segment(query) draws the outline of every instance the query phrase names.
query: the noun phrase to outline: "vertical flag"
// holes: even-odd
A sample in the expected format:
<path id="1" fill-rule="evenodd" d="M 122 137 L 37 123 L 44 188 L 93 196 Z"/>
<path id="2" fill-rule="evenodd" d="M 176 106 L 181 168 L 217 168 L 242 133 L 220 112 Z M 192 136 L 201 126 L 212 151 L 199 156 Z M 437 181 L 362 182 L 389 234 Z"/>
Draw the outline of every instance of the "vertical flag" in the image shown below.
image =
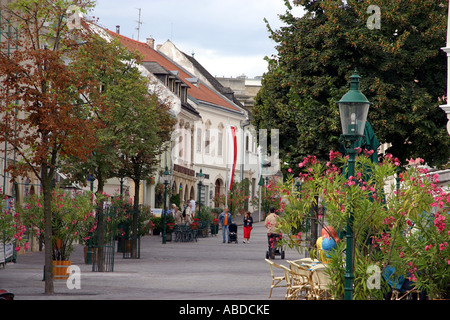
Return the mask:
<path id="1" fill-rule="evenodd" d="M 230 146 L 231 151 L 229 155 L 229 159 L 232 166 L 231 167 L 229 173 L 228 182 L 228 186 L 230 191 L 232 190 L 233 182 L 234 175 L 235 171 L 237 156 L 237 145 L 235 127 L 233 126 L 228 126 L 229 142 L 228 142 Z"/>

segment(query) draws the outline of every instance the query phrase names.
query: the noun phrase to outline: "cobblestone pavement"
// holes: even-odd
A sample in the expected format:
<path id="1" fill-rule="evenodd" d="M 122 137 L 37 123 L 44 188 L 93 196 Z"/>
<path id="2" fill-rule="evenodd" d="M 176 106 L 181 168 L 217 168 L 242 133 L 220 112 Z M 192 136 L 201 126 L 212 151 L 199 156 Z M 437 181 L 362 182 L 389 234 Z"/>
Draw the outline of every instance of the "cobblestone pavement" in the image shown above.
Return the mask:
<path id="1" fill-rule="evenodd" d="M 77 265 L 81 268 L 80 289 L 69 289 L 65 280 L 55 281 L 55 295 L 49 296 L 44 294 L 43 270 L 44 260 L 43 252 L 35 252 L 19 255 L 16 263 L 8 263 L 5 269 L 0 269 L 0 289 L 6 289 L 15 294 L 15 300 L 144 300 L 267 300 L 271 282 L 269 266 L 264 260 L 267 247 L 266 231 L 263 222 L 254 223 L 250 244 L 244 244 L 242 225 L 238 229 L 239 243 L 222 243 L 221 229 L 219 235 L 201 238 L 196 242 L 168 242 L 162 245 L 161 236 L 146 236 L 141 239 L 140 259 L 123 259 L 122 253 L 115 253 L 114 272 L 92 272 L 92 266 L 84 263 L 83 248 L 77 245 L 71 257 L 72 265 Z M 284 298 L 285 288 L 275 288 L 271 300 L 280 300 Z M 292 260 L 304 257 L 294 250 L 287 250 L 285 259 Z M 278 263 L 288 264 L 277 255 Z"/>

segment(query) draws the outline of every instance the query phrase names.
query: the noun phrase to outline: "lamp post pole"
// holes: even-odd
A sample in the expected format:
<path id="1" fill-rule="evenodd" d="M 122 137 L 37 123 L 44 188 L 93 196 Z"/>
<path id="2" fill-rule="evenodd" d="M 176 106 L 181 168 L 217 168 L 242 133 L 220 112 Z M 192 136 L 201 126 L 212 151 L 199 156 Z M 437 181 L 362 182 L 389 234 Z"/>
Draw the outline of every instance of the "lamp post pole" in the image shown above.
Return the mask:
<path id="1" fill-rule="evenodd" d="M 166 165 L 165 170 L 165 171 L 163 174 L 165 179 L 164 182 L 164 206 L 162 212 L 163 218 L 162 216 L 163 224 L 163 228 L 162 243 L 165 244 L 166 244 L 166 221 L 167 209 L 166 211 L 167 203 L 167 189 L 169 182 L 168 183 L 168 178 L 170 175 L 170 171 L 169 173 L 168 168 Z"/>
<path id="2" fill-rule="evenodd" d="M 164 182 L 164 207 L 162 211 L 163 217 L 163 230 L 162 243 L 165 244 L 166 244 L 166 214 L 167 214 L 166 210 L 167 202 L 167 189 L 168 183 L 167 178 Z"/>
<path id="3" fill-rule="evenodd" d="M 199 209 L 197 218 L 200 218 L 201 202 L 201 195 L 203 183 L 202 183 L 204 176 L 203 172 L 202 174 L 202 169 L 200 169 L 200 173 L 198 175 L 199 179 L 198 188 L 198 199 Z"/>
<path id="4" fill-rule="evenodd" d="M 360 85 L 359 81 L 360 77 L 355 69 L 354 73 L 350 78 L 350 90 L 338 102 L 343 133 L 341 137 L 344 141 L 344 146 L 349 157 L 348 164 L 347 178 L 354 177 L 355 173 L 356 149 L 355 151 L 356 143 L 364 134 L 364 130 L 368 112 L 371 103 L 367 99 L 360 91 Z M 346 272 L 344 276 L 344 300 L 353 300 L 353 281 L 354 277 L 353 270 L 353 227 L 354 211 L 353 204 L 350 203 L 350 208 L 347 219 L 346 238 Z M 347 148 L 346 142 L 349 142 L 349 148 Z"/>
<path id="5" fill-rule="evenodd" d="M 268 213 L 268 203 L 267 190 L 268 182 L 269 178 L 267 177 L 265 177 L 265 218 L 267 217 Z"/>
<path id="6" fill-rule="evenodd" d="M 353 231 L 354 209 L 352 204 L 350 210 L 347 221 L 346 232 L 346 272 L 344 276 L 345 281 L 344 284 L 344 300 L 352 300 L 353 294 L 353 282 L 354 278 L 353 269 L 353 237 L 354 239 Z M 350 138 L 350 148 L 346 150 L 347 154 L 349 155 L 348 166 L 348 174 L 347 178 L 354 177 L 355 173 L 356 150 L 355 149 L 356 141 L 359 140 L 359 136 L 358 139 Z"/>

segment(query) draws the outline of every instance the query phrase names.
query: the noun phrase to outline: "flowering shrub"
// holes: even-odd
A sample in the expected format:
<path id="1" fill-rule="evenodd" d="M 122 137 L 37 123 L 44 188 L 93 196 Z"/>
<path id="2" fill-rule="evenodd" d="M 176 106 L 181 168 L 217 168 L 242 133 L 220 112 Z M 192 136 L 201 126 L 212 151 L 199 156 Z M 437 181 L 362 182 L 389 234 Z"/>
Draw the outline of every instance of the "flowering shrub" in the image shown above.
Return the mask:
<path id="1" fill-rule="evenodd" d="M 269 213 L 270 208 L 274 208 L 275 212 L 279 212 L 283 203 L 280 196 L 281 192 L 279 188 L 278 180 L 272 176 L 267 182 L 264 186 L 262 190 L 261 197 L 257 195 L 254 196 L 251 201 L 251 205 L 255 208 L 259 208 L 260 203 L 261 205 L 261 211 Z"/>
<path id="2" fill-rule="evenodd" d="M 450 272 L 450 250 L 447 245 L 450 243 L 449 216 L 450 195 L 438 187 L 438 176 L 430 174 L 426 168 L 422 167 L 423 159 L 411 160 L 402 174 L 398 174 L 400 162 L 390 154 L 385 155 L 379 164 L 372 163 L 369 158 L 372 151 L 360 150 L 355 165 L 355 174 L 347 179 L 344 174 L 348 159 L 337 152 L 330 152 L 329 162 L 320 162 L 313 156 L 308 157 L 297 166 L 302 170 L 298 176 L 303 180 L 301 191 L 296 191 L 292 169 L 286 183 L 278 185 L 284 202 L 280 231 L 284 234 L 295 235 L 297 229 L 309 216 L 312 207 L 322 205 L 326 210 L 326 223 L 336 229 L 342 238 L 351 211 L 353 218 L 354 250 L 354 299 L 382 299 L 384 294 L 390 289 L 385 282 L 379 290 L 368 290 L 366 283 L 371 274 L 366 273 L 367 266 L 378 265 L 382 271 L 388 266 L 396 268 L 395 276 L 403 276 L 414 282 L 419 290 L 426 291 L 429 296 L 435 297 L 449 292 Z M 336 250 L 339 254 L 332 253 L 329 265 L 329 272 L 333 282 L 332 288 L 334 296 L 339 299 L 343 294 L 343 288 L 345 264 L 342 252 L 345 241 L 340 241 Z M 289 242 L 289 238 L 285 237 L 286 244 L 290 246 L 300 246 L 294 241 Z"/>
<path id="3" fill-rule="evenodd" d="M 199 228 L 199 224 L 200 220 L 197 218 L 195 218 L 193 222 L 190 224 L 190 228 L 193 230 L 197 230 Z"/>
<path id="4" fill-rule="evenodd" d="M 26 227 L 22 223 L 19 212 L 16 212 L 9 207 L 11 206 L 7 204 L 8 200 L 8 197 L 5 197 L 1 203 L 0 216 L 0 240 L 5 245 L 10 242 L 14 242 L 16 251 L 19 251 L 23 245 L 25 249 L 28 249 L 28 242 L 25 242 L 23 236 L 26 231 Z"/>
<path id="5" fill-rule="evenodd" d="M 388 262 L 392 265 L 402 274 L 409 277 L 409 281 L 413 281 L 418 289 L 425 292 L 432 297 L 450 297 L 450 251 L 448 247 L 450 240 L 450 226 L 448 222 L 449 214 L 450 195 L 438 187 L 438 175 L 429 174 L 427 169 L 420 167 L 421 159 L 409 161 L 409 169 L 401 177 L 401 186 L 390 203 L 392 215 L 389 219 L 389 229 L 383 234 L 385 245 L 380 249 L 388 254 Z"/>
<path id="6" fill-rule="evenodd" d="M 173 232 L 175 225 L 175 223 L 170 223 L 170 222 L 166 224 L 166 232 L 169 233 Z"/>
<path id="7" fill-rule="evenodd" d="M 91 192 L 81 193 L 73 193 L 61 189 L 57 189 L 52 192 L 51 208 L 52 212 L 52 232 L 53 260 L 68 260 L 73 249 L 73 242 L 77 239 L 85 241 L 89 240 L 89 233 L 94 231 L 96 227 L 95 222 L 95 204 L 93 201 L 93 196 Z M 26 200 L 25 208 L 17 208 L 21 213 L 24 223 L 30 230 L 34 231 L 34 235 L 38 237 L 44 234 L 44 221 L 43 196 L 33 195 Z"/>

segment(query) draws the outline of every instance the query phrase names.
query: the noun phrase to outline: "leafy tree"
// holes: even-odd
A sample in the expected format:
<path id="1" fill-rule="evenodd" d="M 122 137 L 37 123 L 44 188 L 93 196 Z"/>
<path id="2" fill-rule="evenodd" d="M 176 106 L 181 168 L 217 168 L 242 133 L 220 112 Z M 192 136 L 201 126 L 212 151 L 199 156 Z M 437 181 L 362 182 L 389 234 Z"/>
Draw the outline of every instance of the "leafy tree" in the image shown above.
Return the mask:
<path id="1" fill-rule="evenodd" d="M 88 174 L 98 181 L 97 193 L 102 193 L 105 181 L 113 176 L 128 177 L 134 180 L 135 190 L 132 232 L 137 235 L 139 195 L 140 181 L 149 178 L 155 170 L 159 155 L 164 151 L 167 146 L 165 142 L 169 141 L 175 120 L 169 113 L 170 105 L 158 100 L 157 95 L 148 93 L 149 79 L 143 77 L 136 63 L 140 57 L 124 48 L 117 39 L 112 39 L 110 43 L 99 36 L 94 36 L 92 41 L 82 47 L 83 58 L 78 61 L 77 68 L 87 74 L 100 84 L 98 100 L 107 107 L 95 115 L 103 125 L 101 129 L 96 131 L 99 143 L 88 162 L 75 164 L 76 177 L 86 182 Z M 98 229 L 101 235 L 102 219 L 100 216 Z"/>
<path id="2" fill-rule="evenodd" d="M 117 133 L 123 130 L 125 119 L 122 115 L 124 108 L 129 109 L 128 103 L 132 100 L 135 93 L 132 86 L 146 86 L 140 79 L 140 73 L 134 65 L 135 56 L 121 46 L 118 41 L 109 42 L 98 35 L 89 28 L 93 25 L 87 25 L 85 30 L 93 33 L 90 41 L 80 49 L 80 59 L 75 63 L 77 70 L 85 74 L 98 85 L 95 95 L 89 98 L 104 106 L 100 112 L 94 112 L 95 117 L 103 126 L 94 133 L 98 140 L 98 144 L 84 162 L 80 162 L 76 157 L 67 158 L 63 165 L 63 169 L 73 180 L 86 182 L 90 180 L 97 180 L 97 188 L 96 193 L 101 199 L 107 179 L 114 177 L 121 165 L 118 144 Z M 97 224 L 96 239 L 99 249 L 97 254 L 98 270 L 103 271 L 104 266 L 103 251 L 105 223 L 103 213 L 103 202 L 100 201 L 97 210 Z"/>
<path id="3" fill-rule="evenodd" d="M 138 219 L 140 187 L 140 182 L 152 177 L 159 163 L 159 157 L 168 147 L 176 120 L 170 113 L 170 103 L 159 98 L 158 92 L 149 92 L 150 78 L 143 77 L 137 65 L 141 60 L 140 54 L 134 52 L 130 52 L 121 46 L 118 39 L 113 39 L 111 45 L 103 44 L 94 49 L 102 58 L 92 58 L 101 64 L 98 68 L 91 64 L 92 75 L 102 83 L 102 94 L 110 108 L 108 115 L 99 115 L 105 124 L 105 129 L 101 132 L 102 140 L 107 142 L 108 146 L 102 145 L 101 149 L 109 153 L 113 149 L 112 161 L 109 166 L 109 174 L 120 177 L 128 177 L 133 180 L 135 191 L 131 232 L 131 237 L 135 237 L 138 233 Z M 131 258 L 136 258 L 136 246 L 132 246 Z M 113 63 L 103 68 L 102 61 L 109 61 Z"/>
<path id="4" fill-rule="evenodd" d="M 305 15 L 299 18 L 292 16 L 290 2 L 285 0 L 287 12 L 279 17 L 286 24 L 278 30 L 272 30 L 268 24 L 270 38 L 276 42 L 277 55 L 267 59 L 270 67 L 263 78 L 263 86 L 257 97 L 254 112 L 254 125 L 259 128 L 280 128 L 280 159 L 293 165 L 300 162 L 303 157 L 311 153 L 325 160 L 329 150 L 337 150 L 338 138 L 341 133 L 338 107 L 335 103 L 349 90 L 348 79 L 356 66 L 361 77 L 361 90 L 373 104 L 370 109 L 368 118 L 380 143 L 387 142 L 392 144 L 388 151 L 402 160 L 420 156 L 431 165 L 441 166 L 447 164 L 450 154 L 450 139 L 445 129 L 446 121 L 445 113 L 439 108 L 439 98 L 445 93 L 446 65 L 445 53 L 440 49 L 445 43 L 448 2 L 432 0 L 380 0 L 372 1 L 300 0 L 295 3 L 304 7 Z M 379 5 L 381 12 L 381 29 L 368 29 L 366 22 L 373 13 L 367 13 L 368 5 Z"/>
<path id="5" fill-rule="evenodd" d="M 91 1 L 70 1 L 18 0 L 1 7 L 2 19 L 2 30 L 8 26 L 16 31 L 16 36 L 9 37 L 1 43 L 0 64 L 0 116 L 0 142 L 9 145 L 5 152 L 17 155 L 17 161 L 7 167 L 14 176 L 25 176 L 33 174 L 41 181 L 44 202 L 45 238 L 45 293 L 50 294 L 54 293 L 52 265 L 52 238 L 51 181 L 55 175 L 59 159 L 72 156 L 84 161 L 97 142 L 93 133 L 98 127 L 96 121 L 90 116 L 93 110 L 83 97 L 89 97 L 96 85 L 90 85 L 83 75 L 73 68 L 73 62 L 78 59 L 80 44 L 87 40 L 87 36 L 78 29 L 69 30 L 67 23 L 70 6 L 77 5 L 83 12 L 93 6 Z M 7 50 L 8 46 L 15 48 L 12 52 Z"/>
<path id="6" fill-rule="evenodd" d="M 116 135 L 118 145 L 121 155 L 121 167 L 118 174 L 131 178 L 134 183 L 135 193 L 133 209 L 132 234 L 137 236 L 140 182 L 151 178 L 159 164 L 159 156 L 168 148 L 173 128 L 176 122 L 176 118 L 169 113 L 170 104 L 164 104 L 155 94 L 148 94 L 148 79 L 142 78 L 141 80 L 145 86 L 136 86 L 132 96 L 125 106 L 122 112 L 123 122 L 123 128 Z M 132 258 L 135 257 L 134 247 L 133 245 Z"/>

